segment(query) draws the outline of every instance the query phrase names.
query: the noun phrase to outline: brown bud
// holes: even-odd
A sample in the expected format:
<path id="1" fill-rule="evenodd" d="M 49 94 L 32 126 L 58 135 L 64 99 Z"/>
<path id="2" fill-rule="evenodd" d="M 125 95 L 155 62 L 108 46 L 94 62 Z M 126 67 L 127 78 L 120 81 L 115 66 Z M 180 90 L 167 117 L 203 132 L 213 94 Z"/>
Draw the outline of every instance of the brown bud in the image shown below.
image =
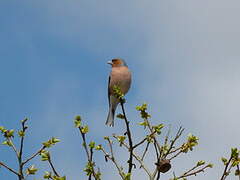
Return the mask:
<path id="1" fill-rule="evenodd" d="M 154 164 L 157 166 L 158 170 L 159 171 L 163 173 L 164 173 L 168 172 L 171 168 L 170 160 L 166 159 L 163 159 L 161 160 L 157 163 Z"/>

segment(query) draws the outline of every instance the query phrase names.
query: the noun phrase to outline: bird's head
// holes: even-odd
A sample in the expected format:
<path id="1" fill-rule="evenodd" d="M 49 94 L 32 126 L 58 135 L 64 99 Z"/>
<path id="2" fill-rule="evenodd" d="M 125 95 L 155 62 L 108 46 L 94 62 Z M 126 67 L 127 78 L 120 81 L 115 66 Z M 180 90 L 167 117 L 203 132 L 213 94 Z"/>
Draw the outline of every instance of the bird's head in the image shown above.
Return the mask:
<path id="1" fill-rule="evenodd" d="M 122 59 L 117 58 L 115 59 L 110 60 L 112 61 L 108 61 L 108 65 L 109 64 L 113 67 L 117 67 L 126 66 L 127 68 L 127 66 L 126 62 Z"/>

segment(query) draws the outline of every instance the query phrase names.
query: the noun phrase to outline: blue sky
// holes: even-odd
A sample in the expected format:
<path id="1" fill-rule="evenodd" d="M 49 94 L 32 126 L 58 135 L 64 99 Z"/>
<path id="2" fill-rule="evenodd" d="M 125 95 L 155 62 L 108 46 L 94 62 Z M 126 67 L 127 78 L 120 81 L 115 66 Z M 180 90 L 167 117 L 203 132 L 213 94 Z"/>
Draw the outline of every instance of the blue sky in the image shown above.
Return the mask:
<path id="1" fill-rule="evenodd" d="M 53 156 L 59 171 L 65 173 L 69 179 L 84 179 L 82 170 L 85 160 L 78 132 L 73 127 L 73 119 L 75 115 L 80 114 L 90 127 L 91 134 L 89 138 L 102 144 L 102 137 L 116 131 L 120 133 L 124 126 L 118 121 L 115 128 L 104 127 L 107 113 L 107 82 L 110 68 L 105 62 L 116 57 L 121 57 L 126 60 L 133 74 L 133 82 L 131 90 L 127 96 L 127 111 L 132 124 L 139 122 L 135 106 L 144 102 L 149 103 L 152 121 L 156 123 L 162 122 L 167 125 L 171 124 L 176 129 L 181 125 L 186 128 L 185 136 L 190 132 L 200 137 L 200 146 L 189 156 L 185 156 L 176 161 L 174 170 L 177 174 L 192 166 L 197 160 L 203 159 L 216 164 L 214 168 L 201 175 L 191 178 L 195 180 L 207 180 L 214 177 L 218 178 L 222 171 L 220 157 L 228 154 L 230 147 L 239 147 L 239 117 L 240 87 L 239 83 L 240 71 L 240 42 L 239 1 L 235 0 L 226 1 L 222 0 L 180 1 L 175 0 L 167 1 L 149 1 L 141 0 L 125 1 L 69 0 L 15 1 L 2 1 L 0 7 L 0 22 L 1 26 L 0 35 L 0 80 L 2 85 L 0 91 L 0 124 L 8 128 L 20 128 L 19 120 L 29 116 L 29 135 L 26 139 L 27 154 L 31 154 L 37 150 L 42 142 L 53 136 L 59 137 L 62 141 L 53 150 Z M 3 145 L 0 149 L 1 160 L 16 168 L 16 161 Z M 16 178 L 1 167 L 0 174 L 1 179 L 12 180 Z M 104 171 L 112 167 L 110 163 L 105 163 L 102 157 L 98 154 L 98 160 Z M 116 174 L 114 169 L 112 173 L 103 174 L 104 179 L 110 179 Z M 136 134 L 142 135 L 142 130 L 136 129 Z M 47 168 L 44 164 L 40 166 L 42 172 Z M 39 165 L 38 158 L 33 164 Z"/>

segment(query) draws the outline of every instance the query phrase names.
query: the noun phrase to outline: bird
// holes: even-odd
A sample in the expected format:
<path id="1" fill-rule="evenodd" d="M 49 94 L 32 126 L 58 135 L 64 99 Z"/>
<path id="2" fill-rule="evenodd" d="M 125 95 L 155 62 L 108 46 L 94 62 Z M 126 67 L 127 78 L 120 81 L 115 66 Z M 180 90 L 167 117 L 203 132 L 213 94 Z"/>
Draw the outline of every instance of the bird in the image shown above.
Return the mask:
<path id="1" fill-rule="evenodd" d="M 131 73 L 126 63 L 123 59 L 118 58 L 114 59 L 111 59 L 113 60 L 106 62 L 111 65 L 112 68 L 109 76 L 108 87 L 108 94 L 109 110 L 107 118 L 106 125 L 110 126 L 114 126 L 114 118 L 116 109 L 119 103 L 120 102 L 118 98 L 114 96 L 114 92 L 113 88 L 114 86 L 118 86 L 123 94 L 125 95 L 128 91 L 130 89 L 131 83 Z"/>

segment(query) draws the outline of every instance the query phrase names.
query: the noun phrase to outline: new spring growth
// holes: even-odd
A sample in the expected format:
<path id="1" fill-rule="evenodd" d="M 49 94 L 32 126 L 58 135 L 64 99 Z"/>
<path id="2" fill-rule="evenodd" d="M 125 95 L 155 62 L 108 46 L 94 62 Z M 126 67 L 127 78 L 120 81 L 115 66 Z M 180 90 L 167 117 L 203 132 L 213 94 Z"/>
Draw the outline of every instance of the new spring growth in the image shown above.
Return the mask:
<path id="1" fill-rule="evenodd" d="M 74 123 L 76 128 L 80 128 L 81 129 L 81 133 L 85 134 L 89 132 L 89 127 L 87 125 L 83 126 L 82 124 L 82 120 L 81 115 L 80 117 L 79 115 L 75 117 Z"/>
<path id="2" fill-rule="evenodd" d="M 34 165 L 31 165 L 28 169 L 27 167 L 26 174 L 29 175 L 33 175 L 38 171 L 37 167 L 36 169 Z"/>
<path id="3" fill-rule="evenodd" d="M 50 172 L 46 171 L 43 177 L 45 179 L 59 180 L 66 180 L 66 176 L 61 177 L 55 176 L 57 175 L 52 175 L 52 172 Z"/>
<path id="4" fill-rule="evenodd" d="M 43 150 L 40 152 L 41 160 L 44 161 L 48 161 L 50 159 L 50 155 L 49 151 Z"/>
<path id="5" fill-rule="evenodd" d="M 141 117 L 143 119 L 147 119 L 151 117 L 151 115 L 146 112 L 147 108 L 147 104 L 145 103 L 140 106 L 137 106 L 136 109 L 138 111 L 140 111 Z"/>
<path id="6" fill-rule="evenodd" d="M 191 134 L 189 134 L 187 140 L 187 142 L 183 144 L 181 148 L 183 150 L 181 151 L 187 153 L 189 150 L 192 151 L 194 146 L 198 145 L 198 142 L 199 138 Z"/>
<path id="7" fill-rule="evenodd" d="M 114 96 L 120 100 L 123 99 L 124 95 L 121 90 L 119 86 L 115 85 L 113 87 Z"/>
<path id="8" fill-rule="evenodd" d="M 76 116 L 74 121 L 75 125 L 75 127 L 79 128 L 81 125 L 81 116 L 77 115 L 79 116 Z"/>
<path id="9" fill-rule="evenodd" d="M 42 143 L 45 147 L 49 148 L 56 144 L 58 142 L 60 142 L 60 140 L 56 138 L 52 137 L 51 139 L 47 141 Z"/>

